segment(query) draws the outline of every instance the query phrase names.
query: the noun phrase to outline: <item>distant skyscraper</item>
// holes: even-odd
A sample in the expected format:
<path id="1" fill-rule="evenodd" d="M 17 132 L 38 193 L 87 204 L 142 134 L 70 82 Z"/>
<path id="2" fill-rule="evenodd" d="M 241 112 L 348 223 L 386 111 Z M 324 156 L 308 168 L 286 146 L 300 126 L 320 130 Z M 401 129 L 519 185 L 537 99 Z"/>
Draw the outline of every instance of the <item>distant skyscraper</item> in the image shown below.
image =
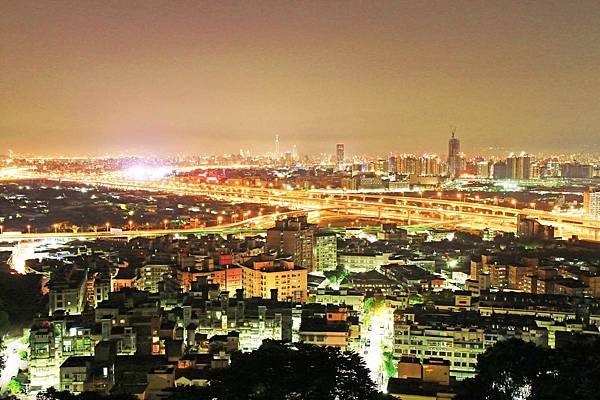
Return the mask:
<path id="1" fill-rule="evenodd" d="M 455 178 L 459 176 L 462 171 L 462 158 L 460 152 L 460 140 L 455 137 L 455 129 L 452 130 L 452 135 L 449 141 L 448 154 L 448 172 L 451 178 Z"/>
<path id="2" fill-rule="evenodd" d="M 275 135 L 275 157 L 278 158 L 279 158 L 280 153 L 279 144 L 279 134 Z"/>
<path id="3" fill-rule="evenodd" d="M 345 151 L 344 144 L 342 143 L 338 143 L 336 147 L 336 161 L 337 163 L 341 163 L 344 161 L 345 153 L 344 155 Z"/>
<path id="4" fill-rule="evenodd" d="M 409 155 L 405 154 L 400 157 L 398 164 L 398 173 L 408 175 L 413 174 L 417 174 L 418 166 L 418 159 L 413 155 Z"/>
<path id="5" fill-rule="evenodd" d="M 511 154 L 507 160 L 507 174 L 509 179 L 517 180 L 528 179 L 530 178 L 530 170 L 531 160 L 529 155 L 525 153 L 521 153 L 520 155 Z"/>
<path id="6" fill-rule="evenodd" d="M 398 173 L 398 161 L 396 156 L 391 156 L 388 161 L 388 173 L 394 175 Z"/>
<path id="7" fill-rule="evenodd" d="M 589 164 L 583 164 L 576 162 L 568 162 L 560 165 L 560 176 L 564 178 L 589 178 L 593 177 L 593 166 Z"/>
<path id="8" fill-rule="evenodd" d="M 492 177 L 497 180 L 503 179 L 507 179 L 509 175 L 507 166 L 507 162 L 503 160 L 501 160 L 493 164 Z"/>
<path id="9" fill-rule="evenodd" d="M 439 158 L 434 154 L 428 155 L 430 154 L 426 154 L 418 159 L 417 168 L 417 175 L 426 176 L 439 176 L 441 172 L 441 163 Z M 462 168 L 459 169 L 462 170 Z"/>
<path id="10" fill-rule="evenodd" d="M 476 165 L 476 175 L 483 178 L 486 178 L 490 177 L 490 163 L 485 160 L 481 160 L 483 161 L 478 161 Z"/>

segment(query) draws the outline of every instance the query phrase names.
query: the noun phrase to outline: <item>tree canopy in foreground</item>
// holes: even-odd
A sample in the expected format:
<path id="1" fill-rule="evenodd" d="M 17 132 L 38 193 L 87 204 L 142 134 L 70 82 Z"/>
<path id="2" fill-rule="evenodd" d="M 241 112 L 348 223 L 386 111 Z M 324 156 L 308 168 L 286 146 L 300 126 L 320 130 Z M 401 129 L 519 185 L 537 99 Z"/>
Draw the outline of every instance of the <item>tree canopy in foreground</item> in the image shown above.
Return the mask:
<path id="1" fill-rule="evenodd" d="M 379 398 L 379 394 L 369 376 L 369 372 L 360 356 L 352 352 L 342 352 L 337 349 L 300 344 L 288 345 L 273 341 L 265 341 L 258 350 L 247 353 L 238 353 L 232 356 L 231 367 L 212 373 L 210 387 L 203 389 L 180 389 L 173 392 L 171 399 L 188 398 L 192 399 L 245 400 L 249 399 L 262 400 L 281 399 L 298 400 L 354 400 L 365 400 Z"/>
<path id="2" fill-rule="evenodd" d="M 600 377 L 600 340 L 577 340 L 556 349 L 547 349 L 538 347 L 533 344 L 514 339 L 497 343 L 478 358 L 477 377 L 465 381 L 460 385 L 457 400 L 576 400 L 600 400 L 600 395 L 596 386 Z"/>

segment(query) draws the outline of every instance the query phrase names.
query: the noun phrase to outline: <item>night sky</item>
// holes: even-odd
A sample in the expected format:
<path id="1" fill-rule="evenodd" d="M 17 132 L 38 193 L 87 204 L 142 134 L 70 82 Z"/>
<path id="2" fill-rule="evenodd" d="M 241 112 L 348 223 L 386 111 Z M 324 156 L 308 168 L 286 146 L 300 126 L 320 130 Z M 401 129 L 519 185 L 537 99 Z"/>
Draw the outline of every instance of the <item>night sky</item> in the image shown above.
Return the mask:
<path id="1" fill-rule="evenodd" d="M 320 1 L 207 1 L 0 1 L 0 155 L 12 150 L 25 153 L 82 155 L 110 153 L 163 154 L 199 154 L 236 152 L 241 148 L 263 153 L 274 149 L 274 134 L 280 134 L 282 151 L 296 144 L 299 152 L 335 152 L 335 142 L 345 142 L 348 153 L 445 152 L 451 124 L 455 126 L 468 155 L 494 147 L 499 151 L 600 151 L 600 1 L 372 1 L 354 2 Z"/>

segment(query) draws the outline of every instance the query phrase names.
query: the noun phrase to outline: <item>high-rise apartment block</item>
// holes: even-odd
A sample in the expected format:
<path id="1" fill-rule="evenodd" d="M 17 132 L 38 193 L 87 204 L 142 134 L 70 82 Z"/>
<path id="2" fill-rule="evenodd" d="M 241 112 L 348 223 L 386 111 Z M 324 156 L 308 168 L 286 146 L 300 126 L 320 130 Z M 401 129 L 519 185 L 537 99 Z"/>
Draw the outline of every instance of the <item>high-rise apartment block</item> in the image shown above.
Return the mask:
<path id="1" fill-rule="evenodd" d="M 583 197 L 584 203 L 584 209 L 585 213 L 593 218 L 598 219 L 600 218 L 600 191 L 594 188 L 590 188 L 587 192 L 585 192 Z"/>
<path id="2" fill-rule="evenodd" d="M 270 251 L 277 251 L 280 255 L 291 256 L 295 265 L 306 268 L 311 272 L 313 269 L 313 248 L 316 225 L 308 223 L 306 215 L 301 217 L 289 218 L 276 221 L 275 227 L 268 230 L 267 232 L 266 249 Z"/>
<path id="3" fill-rule="evenodd" d="M 518 154 L 511 153 L 507 159 L 496 162 L 493 166 L 493 179 L 506 179 L 517 180 L 530 179 L 532 176 L 532 166 L 531 157 L 525 152 Z M 541 172 L 537 171 L 536 170 L 535 175 L 539 176 Z"/>
<path id="4" fill-rule="evenodd" d="M 337 266 L 337 236 L 333 233 L 321 233 L 314 236 L 314 268 L 317 270 L 334 270 Z"/>
<path id="5" fill-rule="evenodd" d="M 530 173 L 531 159 L 529 155 L 525 153 L 518 154 L 520 155 L 512 154 L 507 158 L 507 169 L 506 171 L 509 179 L 517 180 L 528 179 L 530 178 Z"/>
<path id="6" fill-rule="evenodd" d="M 244 295 L 250 297 L 271 298 L 272 300 L 302 302 L 306 301 L 307 293 L 307 269 L 296 266 L 293 262 L 266 256 L 259 256 L 252 259 L 242 266 L 243 271 Z"/>

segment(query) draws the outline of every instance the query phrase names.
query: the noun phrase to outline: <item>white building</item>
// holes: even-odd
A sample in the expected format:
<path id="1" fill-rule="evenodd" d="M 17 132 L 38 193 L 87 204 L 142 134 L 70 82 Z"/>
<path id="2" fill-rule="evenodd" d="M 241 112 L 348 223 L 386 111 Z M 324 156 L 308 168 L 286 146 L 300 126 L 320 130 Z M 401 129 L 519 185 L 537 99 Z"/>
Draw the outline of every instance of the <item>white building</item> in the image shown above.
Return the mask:
<path id="1" fill-rule="evenodd" d="M 584 193 L 584 212 L 588 215 L 595 219 L 600 219 L 600 191 L 591 187 L 590 190 Z"/>

